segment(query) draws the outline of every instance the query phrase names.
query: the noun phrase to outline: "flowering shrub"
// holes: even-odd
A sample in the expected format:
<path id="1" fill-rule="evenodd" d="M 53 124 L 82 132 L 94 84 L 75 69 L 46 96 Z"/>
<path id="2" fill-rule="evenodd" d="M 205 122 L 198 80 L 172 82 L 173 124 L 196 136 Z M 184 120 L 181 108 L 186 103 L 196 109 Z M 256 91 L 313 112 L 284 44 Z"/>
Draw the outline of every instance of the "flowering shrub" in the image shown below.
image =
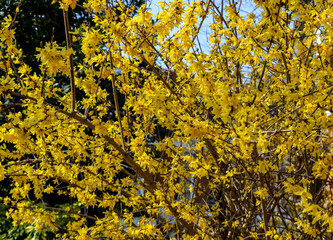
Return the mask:
<path id="1" fill-rule="evenodd" d="M 40 72 L 33 72 L 24 60 L 24 53 L 15 43 L 15 17 L 8 16 L 1 21 L 0 40 L 0 71 L 1 115 L 5 122 L 0 127 L 1 148 L 0 180 L 10 177 L 12 184 L 10 195 L 1 197 L 2 203 L 11 207 L 6 214 L 17 224 L 34 223 L 40 231 L 52 231 L 55 236 L 67 239 L 162 239 L 168 236 L 185 239 L 276 239 L 329 238 L 333 229 L 332 205 L 330 199 L 332 158 L 330 133 L 332 129 L 332 66 L 332 2 L 324 0 L 306 4 L 302 1 L 255 1 L 257 11 L 243 15 L 240 3 L 223 1 L 222 5 L 211 0 L 188 3 L 178 0 L 159 4 L 161 11 L 154 15 L 147 5 L 143 5 L 136 14 L 120 2 L 89 0 L 82 6 L 74 0 L 63 0 L 58 3 L 65 15 L 66 46 L 54 41 L 36 49 L 36 59 L 40 64 Z M 94 25 L 84 24 L 78 29 L 70 29 L 66 11 L 81 7 L 93 15 Z M 198 35 L 209 22 L 209 50 L 203 52 Z M 50 205 L 45 200 L 50 195 L 67 199 L 67 204 Z M 68 216 L 65 234 L 56 220 L 63 215 Z M 57 87 L 60 79 L 67 79 L 70 90 Z M 75 61 L 76 54 L 83 54 L 83 61 Z"/>

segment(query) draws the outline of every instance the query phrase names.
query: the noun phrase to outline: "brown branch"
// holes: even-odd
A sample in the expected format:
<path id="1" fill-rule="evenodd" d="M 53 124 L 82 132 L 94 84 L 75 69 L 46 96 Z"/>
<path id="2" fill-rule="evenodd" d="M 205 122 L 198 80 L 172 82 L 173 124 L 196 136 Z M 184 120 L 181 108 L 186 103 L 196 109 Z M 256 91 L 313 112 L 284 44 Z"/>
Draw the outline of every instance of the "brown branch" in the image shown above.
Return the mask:
<path id="1" fill-rule="evenodd" d="M 69 62 L 70 66 L 69 67 L 70 73 L 70 77 L 71 95 L 71 113 L 74 113 L 75 109 L 76 99 L 75 86 L 74 69 L 73 56 L 72 53 L 69 57 Z M 67 49 L 69 49 L 70 48 L 72 44 L 71 41 L 71 37 L 69 32 L 69 28 L 68 11 L 63 10 L 64 22 L 65 29 L 66 41 Z"/>
<path id="2" fill-rule="evenodd" d="M 281 117 L 272 123 L 265 131 L 267 131 L 276 123 L 280 121 L 290 114 L 296 111 L 300 108 L 304 106 L 302 105 L 297 107 L 293 110 L 292 110 Z"/>
<path id="3" fill-rule="evenodd" d="M 112 73 L 112 55 L 110 50 L 109 49 L 110 63 L 110 69 L 111 79 L 112 87 L 114 98 L 117 115 L 119 127 L 120 129 L 121 138 L 122 142 L 122 146 L 124 150 L 125 152 L 126 150 L 126 149 L 124 137 L 122 124 L 121 119 L 121 114 L 119 104 L 116 87 L 115 84 L 115 75 L 113 71 Z"/>
<path id="4" fill-rule="evenodd" d="M 18 15 L 19 11 L 19 7 L 21 6 L 22 2 L 22 0 L 20 0 L 20 1 L 16 9 L 16 12 L 11 24 L 9 30 L 12 30 L 13 26 L 15 25 L 16 19 Z"/>
<path id="5" fill-rule="evenodd" d="M 122 155 L 125 162 L 130 165 L 137 174 L 139 176 L 143 179 L 145 184 L 143 186 L 151 193 L 155 196 L 155 190 L 158 189 L 156 185 L 138 163 L 136 163 L 132 157 L 112 138 L 107 135 L 101 135 L 108 143 Z M 195 229 L 200 227 L 196 226 L 192 223 L 189 223 L 185 220 L 181 218 L 180 214 L 176 208 L 172 207 L 170 202 L 166 198 L 165 201 L 169 209 L 178 221 L 179 221 L 189 234 L 193 235 L 197 235 L 197 229 Z M 64 110 L 45 101 L 44 100 L 44 104 L 52 107 L 58 111 L 58 112 L 75 119 L 92 130 L 94 131 L 96 129 L 95 125 L 90 122 L 89 120 L 84 117 L 79 116 L 76 112 L 68 112 Z M 37 102 L 37 99 L 10 91 L 7 93 L 25 98 L 30 99 Z"/>
<path id="6" fill-rule="evenodd" d="M 313 42 L 313 41 L 312 39 L 307 50 L 306 56 L 304 62 L 304 64 L 307 68 L 309 63 L 308 60 L 310 54 L 310 50 L 312 46 Z"/>

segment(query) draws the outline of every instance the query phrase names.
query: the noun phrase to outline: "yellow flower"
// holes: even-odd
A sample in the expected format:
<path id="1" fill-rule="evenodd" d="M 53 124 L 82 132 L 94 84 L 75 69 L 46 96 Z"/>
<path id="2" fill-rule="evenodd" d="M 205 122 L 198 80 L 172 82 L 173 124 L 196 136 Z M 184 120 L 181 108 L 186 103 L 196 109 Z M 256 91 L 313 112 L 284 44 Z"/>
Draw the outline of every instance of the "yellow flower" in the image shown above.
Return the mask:
<path id="1" fill-rule="evenodd" d="M 73 10 L 75 8 L 77 1 L 78 0 L 60 0 L 60 8 L 66 10 L 64 11 L 68 11 L 68 9 L 70 6 Z M 58 0 L 53 0 L 52 3 L 58 2 Z"/>

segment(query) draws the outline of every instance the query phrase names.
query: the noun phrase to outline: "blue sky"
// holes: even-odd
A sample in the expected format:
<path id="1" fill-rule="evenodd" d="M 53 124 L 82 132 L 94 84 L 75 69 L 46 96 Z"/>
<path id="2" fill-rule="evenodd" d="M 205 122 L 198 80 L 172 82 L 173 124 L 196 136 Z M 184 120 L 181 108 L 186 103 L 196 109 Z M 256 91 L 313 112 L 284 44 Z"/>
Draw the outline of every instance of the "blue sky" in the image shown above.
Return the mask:
<path id="1" fill-rule="evenodd" d="M 208 17 L 205 21 L 199 33 L 198 38 L 200 42 L 201 46 L 203 50 L 204 51 L 208 52 L 210 48 L 208 41 L 208 38 L 211 32 L 209 26 L 212 22 L 213 21 L 211 17 Z M 250 0 L 245 0 L 241 1 L 237 1 L 240 6 L 240 13 L 243 17 L 250 13 L 258 13 L 258 11 L 256 8 L 255 3 L 254 3 Z M 167 3 L 173 1 L 171 0 L 148 0 L 147 2 L 147 6 L 151 9 L 153 14 L 156 15 L 162 10 L 158 5 L 159 2 L 165 2 Z M 222 2 L 224 2 L 224 5 L 227 5 L 229 1 L 225 0 L 219 0 L 221 1 L 213 0 L 217 6 L 221 6 Z M 194 2 L 191 0 L 192 1 L 187 0 L 182 0 L 187 3 Z"/>

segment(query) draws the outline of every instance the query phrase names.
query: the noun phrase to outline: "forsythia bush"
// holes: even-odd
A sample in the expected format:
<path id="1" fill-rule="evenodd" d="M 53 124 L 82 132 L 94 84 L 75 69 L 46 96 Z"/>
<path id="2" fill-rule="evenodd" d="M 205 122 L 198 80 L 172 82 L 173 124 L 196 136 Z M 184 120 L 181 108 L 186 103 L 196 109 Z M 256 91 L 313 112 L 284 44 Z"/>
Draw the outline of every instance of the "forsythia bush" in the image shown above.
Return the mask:
<path id="1" fill-rule="evenodd" d="M 55 238 L 72 239 L 208 239 L 330 239 L 333 231 L 333 219 L 331 193 L 333 159 L 331 150 L 332 110 L 333 0 L 318 0 L 307 3 L 301 0 L 255 1 L 256 11 L 245 14 L 240 2 L 205 0 L 191 2 L 177 0 L 159 4 L 161 11 L 154 15 L 148 5 L 143 5 L 137 12 L 120 2 L 89 0 L 81 6 L 74 0 L 57 1 L 64 14 L 67 45 L 51 41 L 36 49 L 36 59 L 40 64 L 40 71 L 33 71 L 25 62 L 25 54 L 17 45 L 15 39 L 15 19 L 21 9 L 2 20 L 0 32 L 0 90 L 1 96 L 0 157 L 0 180 L 10 179 L 11 189 L 9 196 L 1 196 L 1 202 L 9 207 L 7 214 L 15 224 L 33 223 L 39 230 L 53 232 Z M 83 8 L 93 16 L 93 22 L 71 30 L 67 14 L 77 8 Z M 202 28 L 209 24 L 209 50 L 201 50 Z M 48 198 L 63 199 L 59 204 L 49 203 Z M 59 88 L 59 82 L 67 81 L 69 88 Z M 59 225 L 59 218 L 66 219 L 64 225 Z"/>

